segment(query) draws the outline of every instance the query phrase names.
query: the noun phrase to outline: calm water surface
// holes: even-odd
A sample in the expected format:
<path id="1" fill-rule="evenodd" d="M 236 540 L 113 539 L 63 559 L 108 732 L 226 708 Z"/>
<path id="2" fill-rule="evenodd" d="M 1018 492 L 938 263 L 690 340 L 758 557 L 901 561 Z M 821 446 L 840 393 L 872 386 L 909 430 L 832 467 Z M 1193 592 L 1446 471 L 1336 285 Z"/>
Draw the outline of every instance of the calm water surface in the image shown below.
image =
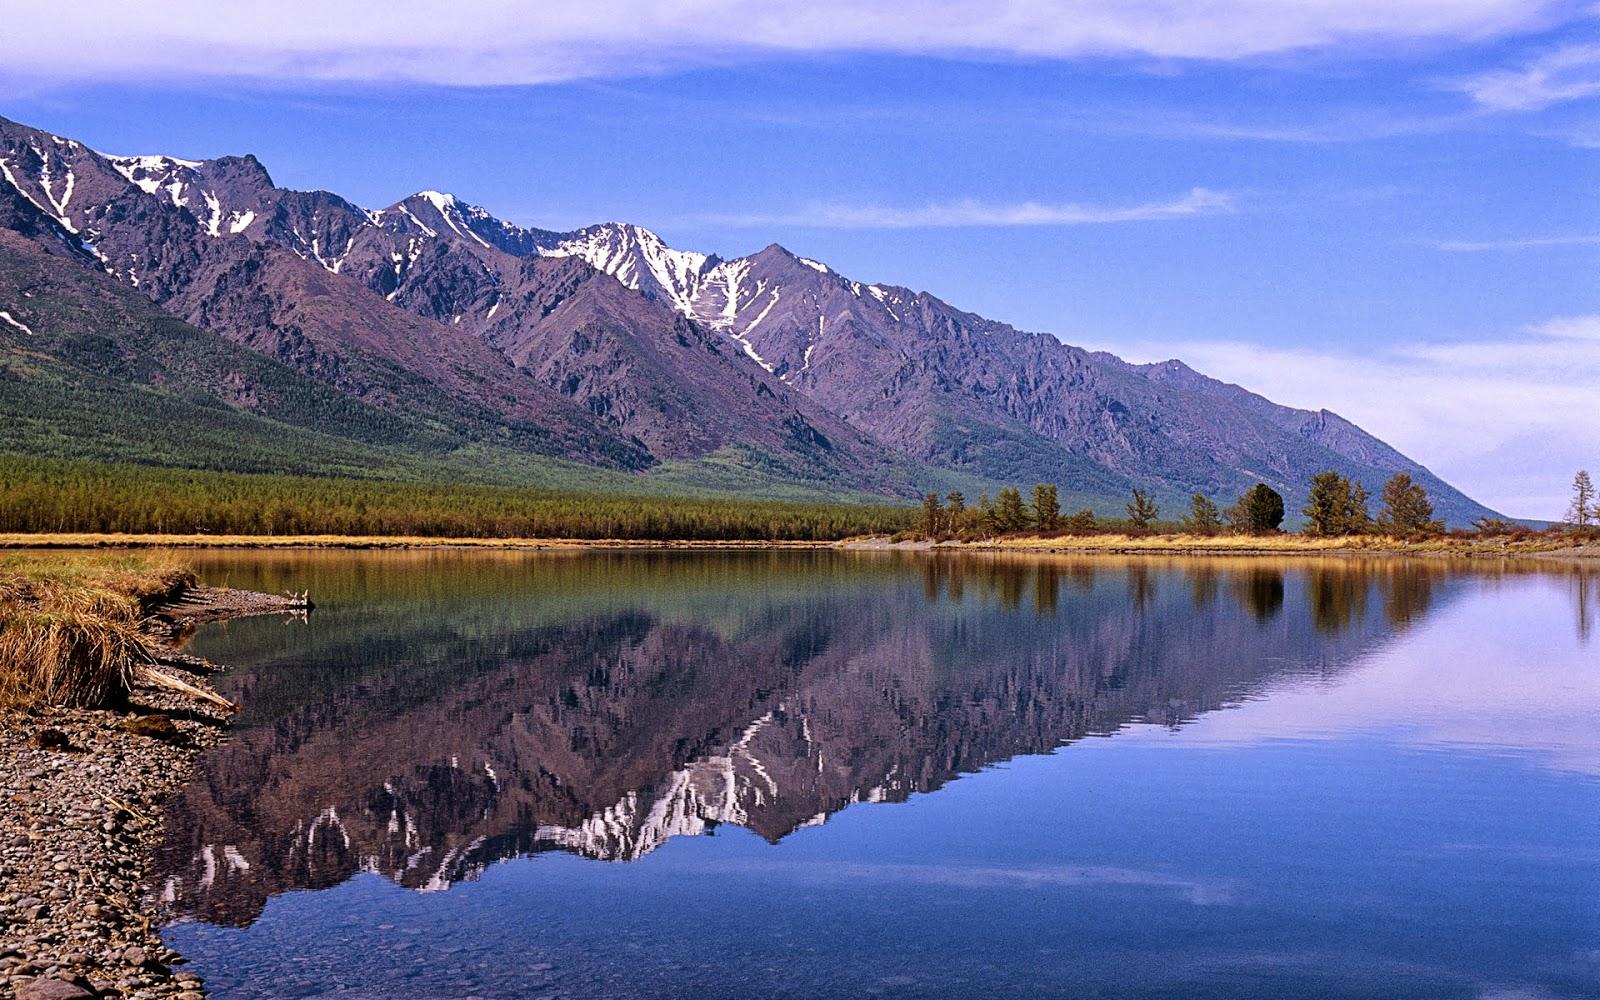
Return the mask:
<path id="1" fill-rule="evenodd" d="M 309 589 L 320 606 L 307 622 L 260 619 L 202 628 L 194 650 L 233 667 L 218 684 L 245 706 L 229 742 L 210 753 L 173 807 L 150 887 L 175 915 L 165 935 L 221 997 L 825 996 L 1430 997 L 1502 1000 L 1600 996 L 1600 639 L 1600 579 L 1566 568 L 1353 561 L 1091 560 L 863 553 L 595 553 L 558 555 L 410 552 L 210 555 L 200 568 L 208 580 L 271 590 Z"/>

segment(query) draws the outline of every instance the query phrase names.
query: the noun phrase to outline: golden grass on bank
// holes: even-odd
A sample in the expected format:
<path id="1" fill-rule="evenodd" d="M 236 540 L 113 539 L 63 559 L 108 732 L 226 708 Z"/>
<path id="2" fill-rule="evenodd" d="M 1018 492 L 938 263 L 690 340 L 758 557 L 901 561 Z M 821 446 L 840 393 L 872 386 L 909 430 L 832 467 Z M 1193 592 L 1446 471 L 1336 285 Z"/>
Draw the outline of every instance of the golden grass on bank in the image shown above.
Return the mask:
<path id="1" fill-rule="evenodd" d="M 9 615 L 0 627 L 0 705 L 50 704 L 71 707 L 93 707 L 115 702 L 131 688 L 135 671 L 152 661 L 148 644 L 136 623 L 83 611 L 25 611 Z"/>
<path id="2" fill-rule="evenodd" d="M 577 551 L 583 549 L 909 549 L 929 547 L 925 540 L 898 541 L 887 535 L 857 535 L 830 542 L 790 540 L 703 540 L 516 538 L 474 538 L 427 536 L 291 535 L 155 535 L 83 533 L 0 533 L 0 579 L 4 578 L 7 559 L 52 559 L 74 551 L 99 550 L 110 563 L 145 560 L 149 552 L 165 550 L 168 563 L 173 551 L 187 549 L 434 549 Z M 1326 554 L 1515 556 L 1549 554 L 1591 558 L 1600 556 L 1600 542 L 1547 532 L 1518 535 L 1443 535 L 1411 540 L 1372 535 L 1325 538 L 1294 533 L 1270 535 L 1104 534 L 1058 535 L 1018 534 L 980 541 L 937 543 L 938 550 L 1008 550 L 1089 553 L 1208 554 Z"/>
<path id="3" fill-rule="evenodd" d="M 113 703 L 123 698 L 137 675 L 152 663 L 151 642 L 144 628 L 149 607 L 193 584 L 194 575 L 168 557 L 94 554 L 51 555 L 11 554 L 0 558 L 0 705 L 21 706 L 40 704 L 89 707 Z"/>

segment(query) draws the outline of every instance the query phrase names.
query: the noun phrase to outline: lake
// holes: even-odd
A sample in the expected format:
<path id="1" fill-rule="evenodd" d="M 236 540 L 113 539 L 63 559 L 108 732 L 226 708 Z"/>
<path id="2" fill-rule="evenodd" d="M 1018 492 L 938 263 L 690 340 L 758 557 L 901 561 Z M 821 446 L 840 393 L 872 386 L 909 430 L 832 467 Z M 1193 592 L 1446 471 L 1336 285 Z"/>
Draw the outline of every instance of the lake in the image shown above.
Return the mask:
<path id="1" fill-rule="evenodd" d="M 171 808 L 149 888 L 175 916 L 163 934 L 220 997 L 658 997 L 697 996 L 1424 997 L 1523 1000 L 1600 994 L 1600 574 L 1563 565 L 1382 560 L 1020 556 L 837 551 L 497 553 L 404 551 L 204 553 L 195 562 L 207 582 L 275 591 L 308 589 L 319 605 L 308 620 L 255 619 L 202 627 L 190 648 L 230 668 L 215 684 L 244 706 L 228 741 L 209 753 Z"/>

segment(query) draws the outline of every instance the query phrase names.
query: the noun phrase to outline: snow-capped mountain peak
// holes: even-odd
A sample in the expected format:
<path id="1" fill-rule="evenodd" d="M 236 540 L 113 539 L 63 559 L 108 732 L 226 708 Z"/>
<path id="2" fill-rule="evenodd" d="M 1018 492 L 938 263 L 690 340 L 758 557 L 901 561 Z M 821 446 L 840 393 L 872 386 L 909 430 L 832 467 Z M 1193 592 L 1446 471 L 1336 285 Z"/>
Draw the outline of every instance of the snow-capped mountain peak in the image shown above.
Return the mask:
<path id="1" fill-rule="evenodd" d="M 668 302 L 684 315 L 695 316 L 695 303 L 708 271 L 721 262 L 717 258 L 696 252 L 673 250 L 654 232 L 637 225 L 622 223 L 605 223 L 578 231 L 550 246 L 540 248 L 539 253 L 545 256 L 577 256 L 597 269 L 614 277 L 629 288 Z"/>
<path id="2" fill-rule="evenodd" d="M 116 171 L 147 194 L 155 194 L 162 189 L 178 185 L 171 195 L 175 203 L 183 205 L 179 200 L 181 189 L 204 162 L 163 155 L 111 156 L 106 157 Z"/>
<path id="3" fill-rule="evenodd" d="M 454 208 L 457 204 L 457 199 L 453 194 L 430 190 L 417 192 L 416 196 L 430 202 L 441 214 Z"/>

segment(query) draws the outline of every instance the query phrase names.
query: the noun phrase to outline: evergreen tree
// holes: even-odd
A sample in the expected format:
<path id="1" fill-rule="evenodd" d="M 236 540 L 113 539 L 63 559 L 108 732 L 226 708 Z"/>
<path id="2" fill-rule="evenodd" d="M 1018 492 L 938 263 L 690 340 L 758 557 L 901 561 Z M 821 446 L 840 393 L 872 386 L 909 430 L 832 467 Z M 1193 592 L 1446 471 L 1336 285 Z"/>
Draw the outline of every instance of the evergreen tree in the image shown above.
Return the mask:
<path id="1" fill-rule="evenodd" d="M 1587 527 L 1600 517 L 1600 509 L 1594 506 L 1596 491 L 1589 474 L 1586 470 L 1580 470 L 1575 476 L 1573 483 L 1573 500 L 1567 516 L 1568 523 L 1578 527 Z"/>
<path id="2" fill-rule="evenodd" d="M 979 498 L 978 515 L 978 523 L 985 533 L 991 535 L 999 533 L 1001 529 L 995 507 L 987 493 L 982 493 Z"/>
<path id="3" fill-rule="evenodd" d="M 1306 507 L 1302 511 L 1307 519 L 1306 533 L 1325 536 L 1340 536 L 1364 532 L 1369 528 L 1371 519 L 1367 506 L 1367 492 L 1358 482 L 1353 482 L 1336 471 L 1329 470 L 1313 475 Z"/>
<path id="4" fill-rule="evenodd" d="M 1222 525 L 1221 512 L 1217 504 L 1201 493 L 1194 493 L 1191 498 L 1191 507 L 1189 515 L 1183 519 L 1182 526 L 1189 533 L 1208 536 L 1217 534 Z"/>
<path id="5" fill-rule="evenodd" d="M 1039 530 L 1046 532 L 1058 530 L 1060 526 L 1060 510 L 1057 493 L 1057 486 L 1041 483 L 1035 485 L 1033 489 L 1032 502 L 1034 522 Z"/>
<path id="6" fill-rule="evenodd" d="M 1414 482 L 1409 474 L 1399 471 L 1386 483 L 1381 495 L 1383 505 L 1377 519 L 1378 526 L 1386 533 L 1402 537 L 1443 531 L 1443 522 L 1433 519 L 1433 507 L 1422 485 Z"/>
<path id="7" fill-rule="evenodd" d="M 1134 529 L 1138 531 L 1147 530 L 1150 524 L 1159 515 L 1159 509 L 1154 499 L 1136 487 L 1133 491 L 1130 502 L 1126 506 L 1128 517 Z"/>
<path id="8" fill-rule="evenodd" d="M 859 534 L 896 532 L 917 526 L 919 509 L 707 498 L 564 493 L 461 484 L 323 478 L 72 462 L 0 455 L 0 531 L 149 533 L 158 530 L 221 534 L 421 535 L 439 537 L 559 537 L 669 539 L 835 539 Z"/>
<path id="9" fill-rule="evenodd" d="M 1354 480 L 1350 488 L 1350 499 L 1346 512 L 1346 519 L 1343 526 L 1346 534 L 1358 534 L 1369 533 L 1373 527 L 1373 521 L 1369 505 L 1369 492 L 1359 480 Z"/>
<path id="10" fill-rule="evenodd" d="M 1342 514 L 1343 504 L 1348 495 L 1348 481 L 1336 471 L 1318 472 L 1312 477 L 1307 503 L 1302 512 L 1307 519 L 1306 533 L 1326 536 L 1339 534 L 1338 527 Z"/>
<path id="11" fill-rule="evenodd" d="M 963 493 L 952 489 L 946 497 L 948 530 L 958 533 L 968 529 L 970 518 Z"/>
<path id="12" fill-rule="evenodd" d="M 1012 486 L 1001 488 L 996 503 L 995 518 L 1000 532 L 1013 532 L 1025 530 L 1029 525 L 1028 513 L 1021 496 L 1019 488 Z"/>
<path id="13" fill-rule="evenodd" d="M 1278 531 L 1283 521 L 1285 510 L 1282 495 L 1264 483 L 1258 483 L 1241 495 L 1228 512 L 1229 521 L 1237 531 L 1252 534 L 1262 534 Z"/>
<path id="14" fill-rule="evenodd" d="M 938 493 L 930 491 L 924 499 L 920 524 L 922 533 L 929 538 L 937 537 L 943 530 L 944 522 L 944 511 Z"/>
<path id="15" fill-rule="evenodd" d="M 1066 518 L 1063 526 L 1069 531 L 1075 533 L 1091 533 L 1097 530 L 1098 524 L 1096 516 L 1092 510 L 1085 508 Z"/>

